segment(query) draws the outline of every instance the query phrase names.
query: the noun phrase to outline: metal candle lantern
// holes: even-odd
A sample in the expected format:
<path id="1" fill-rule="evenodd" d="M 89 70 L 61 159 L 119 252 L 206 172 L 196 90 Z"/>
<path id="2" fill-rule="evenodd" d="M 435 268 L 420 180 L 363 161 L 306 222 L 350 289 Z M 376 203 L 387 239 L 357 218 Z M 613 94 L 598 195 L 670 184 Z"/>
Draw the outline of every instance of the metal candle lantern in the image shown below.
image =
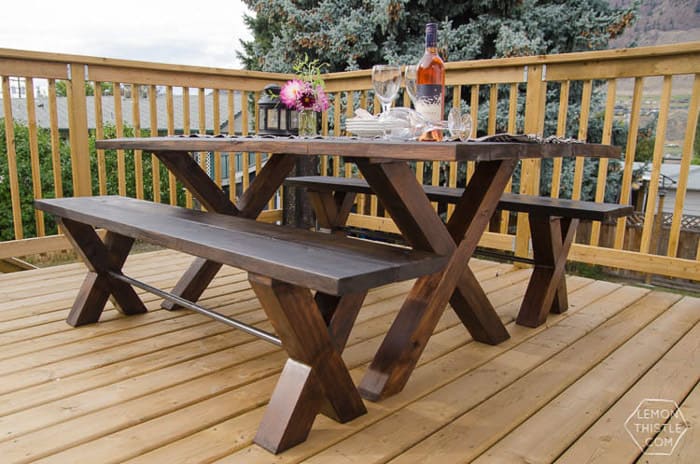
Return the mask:
<path id="1" fill-rule="evenodd" d="M 298 134 L 298 115 L 296 111 L 286 108 L 280 101 L 279 97 L 281 88 L 276 84 L 270 84 L 265 87 L 261 97 L 258 102 L 259 110 L 259 128 L 258 133 L 264 135 L 294 135 Z"/>

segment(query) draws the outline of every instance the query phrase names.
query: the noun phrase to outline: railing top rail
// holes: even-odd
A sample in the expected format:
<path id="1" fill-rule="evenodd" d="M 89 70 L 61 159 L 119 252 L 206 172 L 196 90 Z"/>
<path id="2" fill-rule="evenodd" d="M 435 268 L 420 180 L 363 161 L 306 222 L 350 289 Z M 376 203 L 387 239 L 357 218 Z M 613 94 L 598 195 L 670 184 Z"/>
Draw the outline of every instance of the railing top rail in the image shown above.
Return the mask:
<path id="1" fill-rule="evenodd" d="M 676 44 L 631 48 L 618 49 L 543 55 L 538 55 L 518 57 L 450 62 L 446 63 L 446 68 L 486 68 L 520 66 L 540 64 L 553 64 L 592 61 L 615 60 L 633 59 L 645 57 L 666 57 L 700 53 L 700 42 L 689 42 Z"/>
<path id="2" fill-rule="evenodd" d="M 671 58 L 683 55 L 696 55 L 700 59 L 700 42 L 690 42 L 686 43 L 633 48 L 557 54 L 478 60 L 447 62 L 446 69 L 453 72 L 460 71 L 469 72 L 488 69 L 495 71 L 499 69 L 511 68 L 511 69 L 537 65 L 558 65 L 607 61 L 616 62 L 647 58 Z M 330 73 L 323 76 L 330 91 L 347 90 L 361 90 L 370 88 L 371 71 L 368 69 L 344 72 Z"/>
<path id="3" fill-rule="evenodd" d="M 541 56 L 543 62 L 547 64 L 577 62 L 586 61 L 617 60 L 632 59 L 646 57 L 669 57 L 673 56 L 700 53 L 700 42 L 688 42 L 686 43 L 630 48 L 605 50 L 584 52 L 576 52 L 559 54 L 545 55 Z"/>
<path id="4" fill-rule="evenodd" d="M 291 74 L 241 70 L 223 68 L 160 63 L 132 60 L 118 59 L 67 54 L 0 48 L 0 59 L 24 60 L 40 62 L 63 63 L 94 65 L 157 71 L 178 72 L 193 74 L 225 76 L 263 80 L 267 81 L 289 79 Z"/>
<path id="5" fill-rule="evenodd" d="M 446 62 L 446 69 L 486 68 L 525 66 L 539 64 L 548 64 L 608 60 L 630 59 L 644 57 L 658 57 L 700 53 L 700 42 L 690 42 L 684 43 L 667 45 L 620 49 L 543 55 L 462 61 Z M 353 71 L 330 73 L 323 76 L 326 81 L 370 78 L 371 70 L 366 69 Z"/>
<path id="6" fill-rule="evenodd" d="M 468 72 L 483 69 L 515 68 L 538 65 L 570 64 L 595 61 L 619 61 L 629 59 L 675 57 L 681 55 L 700 55 L 700 42 L 689 42 L 677 44 L 621 49 L 506 58 L 448 62 L 445 67 L 453 72 L 459 70 Z M 31 61 L 41 63 L 67 63 L 91 65 L 103 68 L 113 68 L 174 73 L 185 73 L 191 75 L 229 77 L 254 81 L 282 81 L 291 78 L 293 74 L 239 70 L 223 68 L 172 64 L 55 53 L 0 48 L 0 59 Z M 369 88 L 370 69 L 331 73 L 323 75 L 329 91 L 348 90 L 360 90 Z"/>

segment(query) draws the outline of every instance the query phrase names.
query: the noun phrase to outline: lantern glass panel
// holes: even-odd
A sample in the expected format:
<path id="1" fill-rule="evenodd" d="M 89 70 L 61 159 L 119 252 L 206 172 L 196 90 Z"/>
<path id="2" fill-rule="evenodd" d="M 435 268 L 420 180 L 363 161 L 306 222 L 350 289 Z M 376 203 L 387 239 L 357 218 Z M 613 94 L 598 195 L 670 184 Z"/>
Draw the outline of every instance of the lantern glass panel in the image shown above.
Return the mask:
<path id="1" fill-rule="evenodd" d="M 288 130 L 289 128 L 288 123 L 287 116 L 289 112 L 285 109 L 281 109 L 279 112 L 280 124 L 280 126 L 279 126 L 281 130 Z"/>
<path id="2" fill-rule="evenodd" d="M 279 109 L 275 107 L 276 108 L 267 108 L 267 129 L 280 129 L 279 120 Z"/>

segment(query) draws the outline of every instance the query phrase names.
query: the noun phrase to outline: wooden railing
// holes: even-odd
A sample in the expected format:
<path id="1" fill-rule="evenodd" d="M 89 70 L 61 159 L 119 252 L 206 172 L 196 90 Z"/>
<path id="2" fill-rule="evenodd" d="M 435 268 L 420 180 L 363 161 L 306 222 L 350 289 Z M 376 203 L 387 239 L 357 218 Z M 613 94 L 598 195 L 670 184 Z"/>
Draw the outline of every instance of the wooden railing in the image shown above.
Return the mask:
<path id="1" fill-rule="evenodd" d="M 2 142 L 8 172 L 0 183 L 1 209 L 12 216 L 0 224 L 5 230 L 0 246 L 0 260 L 63 248 L 68 244 L 60 237 L 43 238 L 47 235 L 47 218 L 30 207 L 34 198 L 115 193 L 191 206 L 193 200 L 155 158 L 141 153 L 91 151 L 93 139 L 126 135 L 139 136 L 199 133 L 219 134 L 225 126 L 226 131 L 246 135 L 257 130 L 257 101 L 265 85 L 286 80 L 289 75 L 170 65 L 0 49 L 0 73 L 5 136 Z M 251 176 L 264 162 L 264 154 L 235 154 L 241 162 L 231 159 L 226 172 L 222 172 L 222 153 L 200 156 L 200 163 L 213 163 L 214 178 L 221 184 L 223 178 L 240 179 L 245 189 Z M 18 158 L 19 148 L 13 120 L 29 128 L 21 143 L 25 159 Z M 41 131 L 50 133 L 50 144 L 40 147 Z M 22 165 L 31 165 L 31 179 L 24 179 Z M 274 221 L 280 216 L 279 210 L 266 214 Z M 230 188 L 231 198 L 237 194 L 235 188 Z"/>
<path id="2" fill-rule="evenodd" d="M 635 193 L 644 217 L 641 231 L 627 227 L 624 218 L 616 224 L 593 223 L 580 233 L 570 256 L 572 260 L 646 273 L 700 281 L 700 249 L 695 232 L 681 228 L 700 103 L 700 42 L 668 46 L 454 63 L 446 65 L 449 103 L 471 113 L 474 124 L 472 136 L 506 131 L 575 138 L 625 145 L 625 161 L 593 164 L 585 159 L 523 162 L 512 185 L 520 192 L 631 203 Z M 26 182 L 33 198 L 64 194 L 125 193 L 158 201 L 191 204 L 190 196 L 178 197 L 180 188 L 154 160 L 139 153 L 90 153 L 90 138 L 124 134 L 127 129 L 144 136 L 157 133 L 219 132 L 224 121 L 238 134 L 256 130 L 258 94 L 267 83 L 284 81 L 289 75 L 224 70 L 5 50 L 0 50 L 4 115 L 12 113 L 12 100 L 26 105 L 32 182 Z M 332 106 L 323 116 L 322 133 L 329 135 L 343 134 L 344 121 L 358 106 L 377 113 L 379 106 L 371 87 L 369 70 L 325 75 Z M 28 220 L 35 222 L 35 236 L 46 236 L 45 219 L 36 212 L 34 218 L 21 217 L 19 176 L 10 119 L 5 117 L 7 162 L 11 203 L 0 207 L 12 211 L 14 239 L 0 243 L 0 258 L 25 255 L 64 245 L 58 238 L 21 240 Z M 482 245 L 525 256 L 530 252 L 526 217 L 502 213 L 482 240 Z M 662 221 L 657 221 L 659 184 L 664 153 L 669 144 L 681 160 L 670 227 L 664 229 Z M 462 185 L 474 170 L 472 164 L 415 163 L 416 177 L 425 184 Z M 64 133 L 57 109 L 56 87 L 58 82 L 66 82 L 72 189 L 65 189 L 56 173 L 60 160 L 60 140 Z M 29 96 L 39 80 L 44 80 L 51 117 L 48 129 L 52 138 L 49 153 L 41 153 L 36 142 L 37 124 L 30 108 L 38 103 Z M 374 197 L 362 198 L 349 222 L 355 226 L 391 232 L 397 230 Z M 634 190 L 641 181 L 633 176 L 634 153 L 642 148 L 637 140 L 649 145 L 650 171 L 647 190 Z M 243 155 L 241 167 L 229 162 L 228 179 L 240 178 L 247 188 L 248 174 L 264 162 L 264 154 Z M 326 175 L 358 176 L 351 163 L 329 156 L 321 158 L 320 171 Z M 41 188 L 41 157 L 52 157 L 54 178 L 50 191 Z M 11 78 L 25 78 L 25 98 L 9 98 Z M 212 176 L 220 183 L 222 179 L 221 154 L 213 154 Z M 106 123 L 105 100 L 113 105 L 114 127 Z M 102 82 L 113 84 L 117 97 L 101 95 Z M 95 89 L 95 97 L 85 97 L 86 82 Z M 279 219 L 279 212 L 272 204 L 267 218 Z M 115 177 L 109 166 L 116 166 L 116 186 L 109 182 Z M 133 182 L 128 179 L 127 166 L 135 172 Z M 95 186 L 91 181 L 90 170 L 97 171 Z M 136 100 L 121 94 L 144 95 Z M 403 105 L 411 104 L 403 94 Z M 148 124 L 140 123 L 145 114 Z"/>

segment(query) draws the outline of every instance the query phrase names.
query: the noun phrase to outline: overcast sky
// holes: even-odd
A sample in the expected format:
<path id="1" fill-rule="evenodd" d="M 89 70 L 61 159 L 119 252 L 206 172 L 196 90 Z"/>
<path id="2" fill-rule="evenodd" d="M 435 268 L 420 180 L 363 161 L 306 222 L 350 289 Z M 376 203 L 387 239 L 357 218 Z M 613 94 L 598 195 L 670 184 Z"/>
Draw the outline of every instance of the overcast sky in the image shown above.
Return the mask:
<path id="1" fill-rule="evenodd" d="M 0 48 L 8 48 L 180 64 L 241 69 L 235 51 L 240 50 L 239 39 L 250 39 L 251 35 L 242 20 L 247 8 L 240 0 L 195 1 L 173 0 L 118 0 L 114 2 L 79 0 L 48 1 L 44 0 L 10 0 L 3 3 L 0 24 Z"/>

